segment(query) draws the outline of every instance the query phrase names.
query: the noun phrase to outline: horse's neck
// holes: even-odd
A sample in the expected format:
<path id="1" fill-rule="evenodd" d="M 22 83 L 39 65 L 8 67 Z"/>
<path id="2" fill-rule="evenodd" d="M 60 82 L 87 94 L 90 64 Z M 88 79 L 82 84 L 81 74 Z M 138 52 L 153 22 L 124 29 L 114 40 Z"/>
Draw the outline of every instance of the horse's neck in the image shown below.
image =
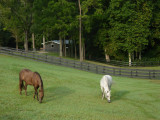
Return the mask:
<path id="1" fill-rule="evenodd" d="M 39 87 L 40 85 L 40 90 L 43 91 L 43 83 L 41 79 L 39 79 L 39 84 L 40 82 Z"/>
<path id="2" fill-rule="evenodd" d="M 110 89 L 108 87 L 108 81 L 106 80 L 105 79 L 103 83 L 106 89 Z"/>
<path id="3" fill-rule="evenodd" d="M 106 91 L 110 91 L 109 86 L 108 88 L 108 84 L 105 88 Z"/>

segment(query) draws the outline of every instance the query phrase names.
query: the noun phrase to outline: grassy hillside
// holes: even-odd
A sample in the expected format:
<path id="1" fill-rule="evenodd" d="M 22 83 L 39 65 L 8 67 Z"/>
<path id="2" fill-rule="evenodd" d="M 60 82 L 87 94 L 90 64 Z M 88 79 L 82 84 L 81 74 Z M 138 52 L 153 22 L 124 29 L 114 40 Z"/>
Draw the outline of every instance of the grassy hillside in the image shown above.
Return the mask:
<path id="1" fill-rule="evenodd" d="M 102 75 L 87 72 L 65 67 L 57 66 L 45 63 L 29 60 L 25 60 L 24 58 L 20 58 L 2 55 L 0 55 L 0 120 L 65 120 L 156 120 L 160 119 L 160 81 L 152 80 L 141 79 L 137 79 L 118 77 L 113 76 L 114 83 L 112 87 L 112 91 L 111 104 L 107 103 L 107 100 L 101 100 L 101 93 L 99 85 L 99 82 L 102 76 Z M 43 103 L 40 104 L 38 101 L 33 99 L 33 95 L 34 91 L 33 86 L 28 86 L 28 96 L 25 96 L 24 90 L 21 97 L 18 87 L 19 81 L 18 75 L 20 70 L 25 68 L 39 72 L 43 80 L 45 93 Z"/>

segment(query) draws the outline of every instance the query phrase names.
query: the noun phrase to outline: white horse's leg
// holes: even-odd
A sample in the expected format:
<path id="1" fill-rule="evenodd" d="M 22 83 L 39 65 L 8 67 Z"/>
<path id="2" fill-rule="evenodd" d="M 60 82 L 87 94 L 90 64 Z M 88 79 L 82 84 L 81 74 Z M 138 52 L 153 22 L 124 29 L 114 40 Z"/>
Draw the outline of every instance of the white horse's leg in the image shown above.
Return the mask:
<path id="1" fill-rule="evenodd" d="M 104 89 L 105 88 L 101 87 L 102 93 L 102 101 L 104 98 Z"/>

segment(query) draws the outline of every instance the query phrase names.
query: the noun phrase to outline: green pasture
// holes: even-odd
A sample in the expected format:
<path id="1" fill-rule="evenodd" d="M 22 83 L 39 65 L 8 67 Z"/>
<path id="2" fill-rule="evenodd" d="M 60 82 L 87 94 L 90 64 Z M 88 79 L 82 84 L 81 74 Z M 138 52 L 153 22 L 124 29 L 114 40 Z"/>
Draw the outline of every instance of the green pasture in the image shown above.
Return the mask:
<path id="1" fill-rule="evenodd" d="M 70 68 L 48 64 L 46 63 L 30 60 L 18 57 L 9 56 L 5 55 L 0 55 L 0 120 L 160 120 L 160 80 L 137 79 L 113 76 L 114 83 L 112 87 L 112 92 L 111 103 L 107 103 L 107 100 L 101 100 L 101 93 L 99 83 L 102 75 L 92 73 Z M 25 68 L 39 72 L 42 78 L 44 85 L 44 90 L 45 94 L 43 102 L 41 104 L 36 100 L 33 99 L 34 90 L 32 86 L 28 86 L 28 96 L 25 96 L 23 89 L 22 95 L 19 95 L 19 90 L 18 86 L 19 82 L 19 71 Z"/>

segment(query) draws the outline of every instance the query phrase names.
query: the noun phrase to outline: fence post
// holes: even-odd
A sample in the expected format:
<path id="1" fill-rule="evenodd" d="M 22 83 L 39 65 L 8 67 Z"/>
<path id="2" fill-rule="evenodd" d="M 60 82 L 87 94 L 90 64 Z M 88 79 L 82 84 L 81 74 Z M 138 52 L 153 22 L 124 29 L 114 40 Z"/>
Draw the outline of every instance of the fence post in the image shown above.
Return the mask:
<path id="1" fill-rule="evenodd" d="M 96 64 L 96 72 L 98 75 L 98 66 Z"/>
<path id="2" fill-rule="evenodd" d="M 34 60 L 34 56 L 35 56 L 33 51 L 33 58 Z"/>
<path id="3" fill-rule="evenodd" d="M 149 70 L 149 79 L 151 79 L 151 74 Z"/>
<path id="4" fill-rule="evenodd" d="M 136 76 L 138 76 L 138 73 L 136 69 Z"/>
<path id="5" fill-rule="evenodd" d="M 74 69 L 75 67 L 75 59 L 74 61 Z"/>
<path id="6" fill-rule="evenodd" d="M 103 73 L 105 73 L 105 66 L 103 66 Z"/>
<path id="7" fill-rule="evenodd" d="M 88 64 L 88 72 L 89 70 L 89 62 Z"/>
<path id="8" fill-rule="evenodd" d="M 53 55 L 51 58 L 51 63 L 53 63 Z"/>
<path id="9" fill-rule="evenodd" d="M 67 59 L 66 62 L 66 66 L 69 66 L 68 61 Z"/>
<path id="10" fill-rule="evenodd" d="M 131 72 L 131 77 L 133 77 L 132 74 L 132 69 Z"/>
<path id="11" fill-rule="evenodd" d="M 61 66 L 61 56 L 59 60 L 60 63 L 59 63 Z"/>
<path id="12" fill-rule="evenodd" d="M 113 75 L 115 75 L 115 68 L 113 68 Z"/>
<path id="13" fill-rule="evenodd" d="M 46 60 L 45 60 L 47 63 L 47 54 L 46 56 Z"/>
<path id="14" fill-rule="evenodd" d="M 9 54 L 11 54 L 11 50 L 9 50 Z"/>
<path id="15" fill-rule="evenodd" d="M 153 69 L 153 78 L 155 78 L 155 71 Z"/>
<path id="16" fill-rule="evenodd" d="M 119 75 L 121 75 L 121 67 L 119 70 Z"/>
<path id="17" fill-rule="evenodd" d="M 82 68 L 82 61 L 80 65 L 81 65 L 80 68 L 81 66 L 81 70 Z"/>

